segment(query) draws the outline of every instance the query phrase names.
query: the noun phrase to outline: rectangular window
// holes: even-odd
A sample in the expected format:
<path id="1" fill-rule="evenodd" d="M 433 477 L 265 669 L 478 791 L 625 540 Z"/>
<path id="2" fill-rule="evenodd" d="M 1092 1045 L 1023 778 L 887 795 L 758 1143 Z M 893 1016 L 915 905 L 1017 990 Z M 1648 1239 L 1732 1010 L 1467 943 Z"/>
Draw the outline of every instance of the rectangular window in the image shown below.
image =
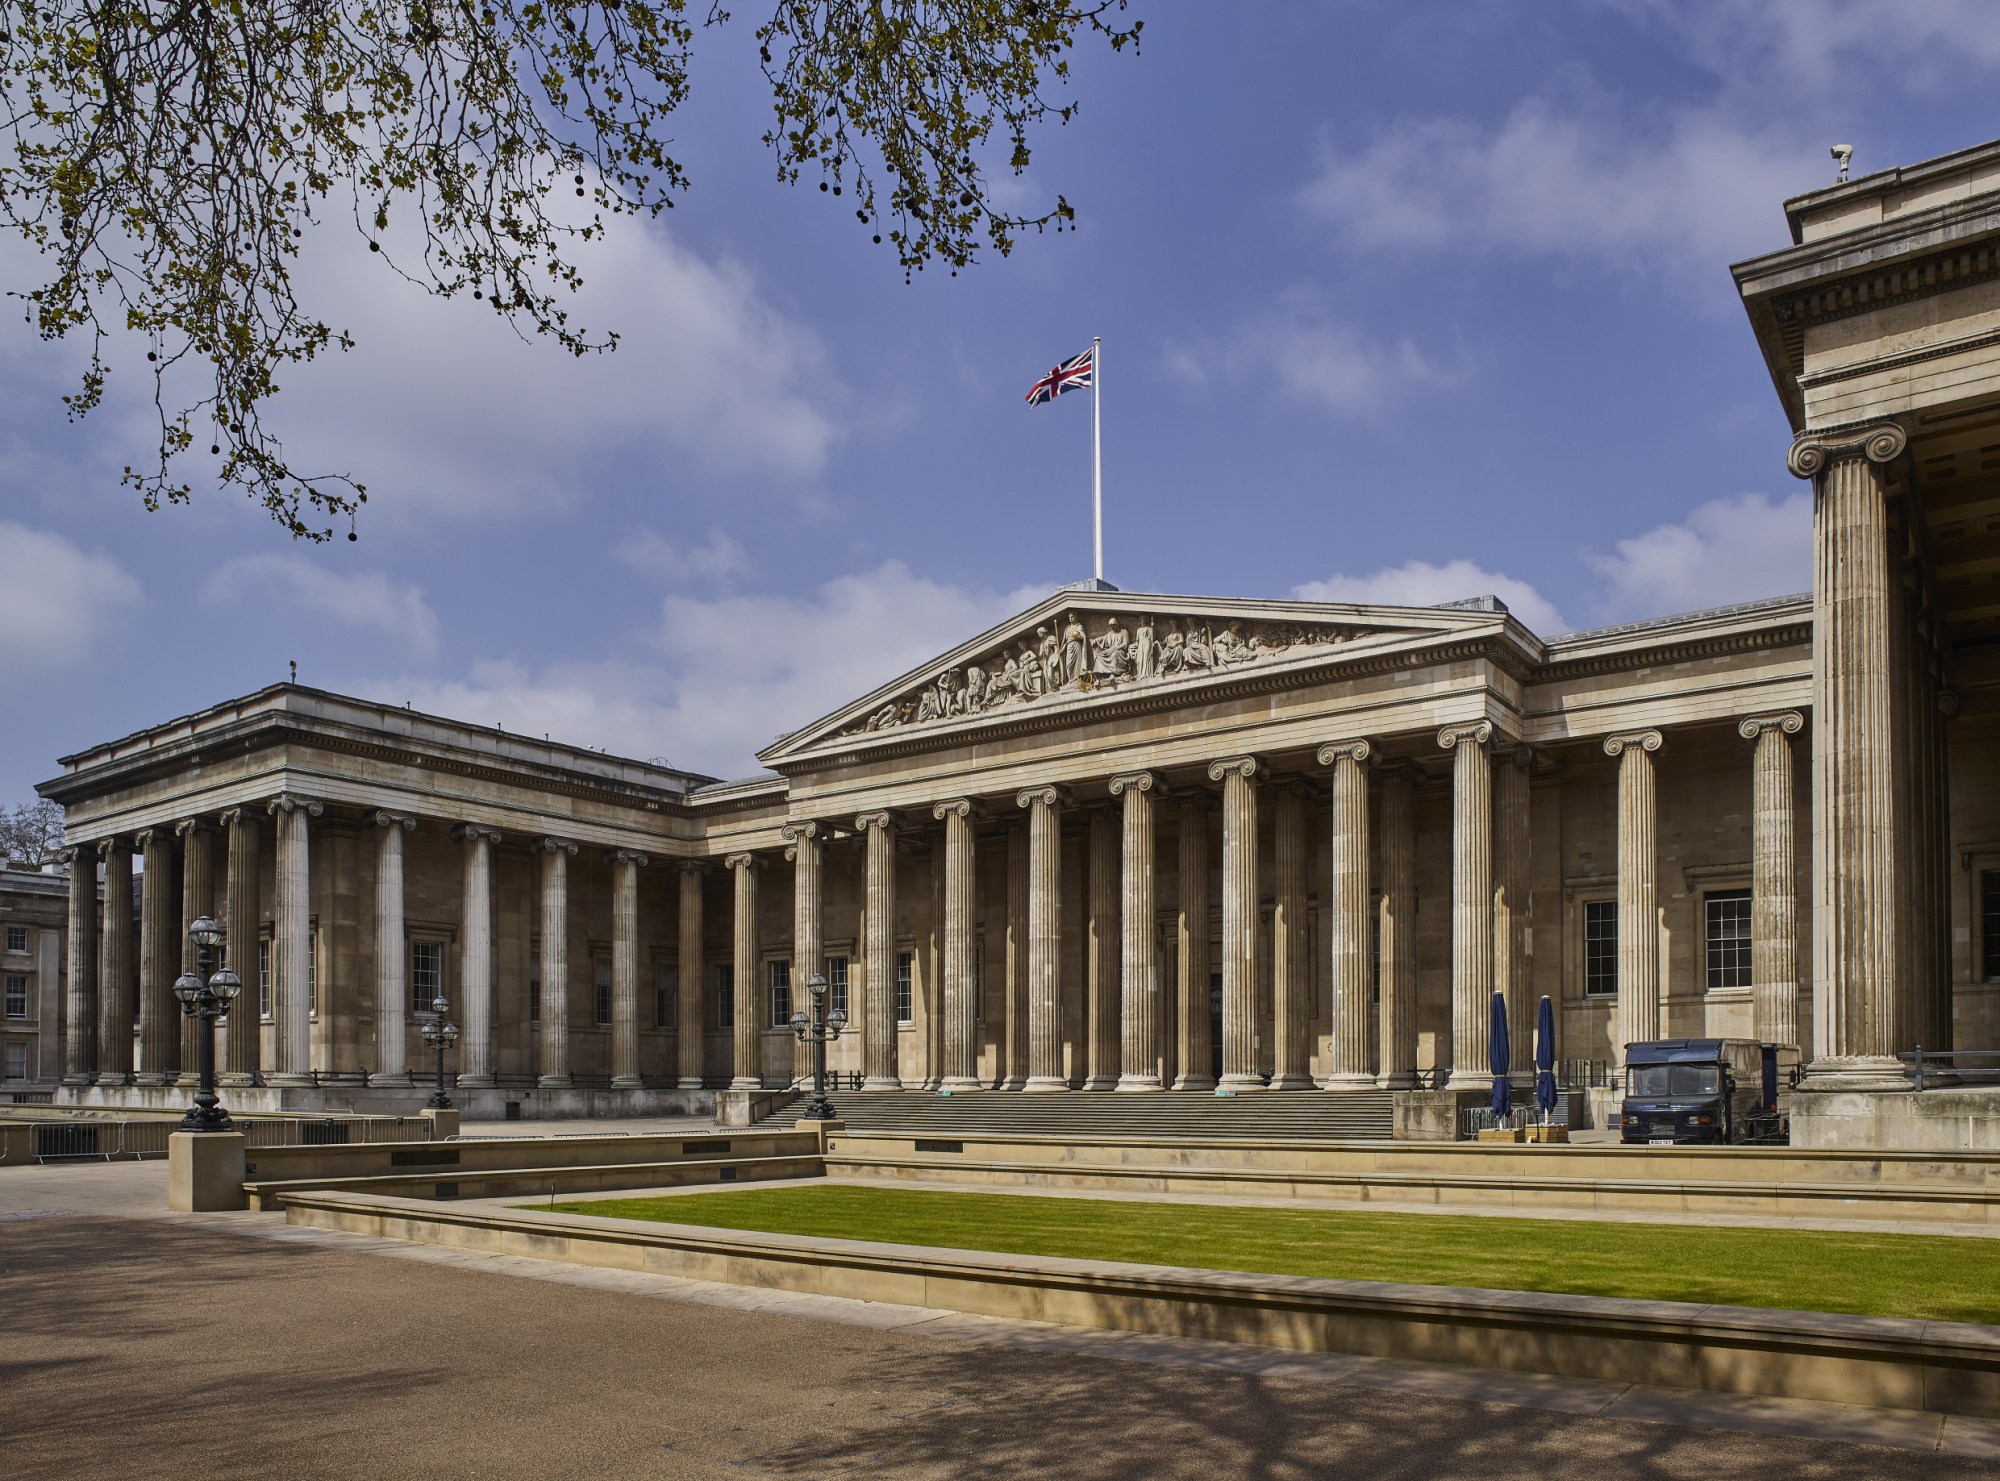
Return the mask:
<path id="1" fill-rule="evenodd" d="M 25 954 L 28 949 L 28 932 L 26 927 L 9 925 L 6 929 L 6 951 L 11 954 Z"/>
<path id="2" fill-rule="evenodd" d="M 770 1022 L 773 1027 L 788 1027 L 793 1010 L 791 997 L 790 964 L 788 960 L 773 960 L 768 965 L 768 981 L 770 1008 Z"/>
<path id="3" fill-rule="evenodd" d="M 308 930 L 307 988 L 308 1008 L 309 1015 L 317 1013 L 316 986 L 317 930 Z"/>
<path id="4" fill-rule="evenodd" d="M 1982 975 L 1985 980 L 2000 980 L 2000 870 L 1988 870 L 1981 873 L 1982 963 Z"/>
<path id="5" fill-rule="evenodd" d="M 1752 893 L 1747 890 L 1709 893 L 1704 900 L 1706 957 L 1706 983 L 1709 990 L 1752 987 Z"/>
<path id="6" fill-rule="evenodd" d="M 612 1024 L 613 1008 L 613 981 L 612 964 L 608 958 L 597 958 L 594 962 L 594 972 L 595 1024 L 601 1028 L 608 1027 Z"/>
<path id="7" fill-rule="evenodd" d="M 896 1019 L 900 1024 L 913 1022 L 913 959 L 911 953 L 897 953 L 895 961 L 895 997 Z"/>
<path id="8" fill-rule="evenodd" d="M 675 963 L 659 963 L 655 969 L 655 1029 L 672 1029 L 678 1024 L 678 969 Z"/>
<path id="9" fill-rule="evenodd" d="M 1615 900 L 1587 902 L 1584 907 L 1584 992 L 1592 996 L 1615 996 L 1618 985 L 1618 929 L 1617 904 Z"/>
<path id="10" fill-rule="evenodd" d="M 733 964 L 716 964 L 715 973 L 715 1023 L 718 1028 L 734 1028 Z"/>
<path id="11" fill-rule="evenodd" d="M 6 1043 L 5 1050 L 5 1078 L 12 1080 L 26 1079 L 28 1075 L 28 1045 L 18 1041 Z"/>
<path id="12" fill-rule="evenodd" d="M 410 1012 L 417 1015 L 431 1014 L 433 1001 L 443 994 L 443 943 L 438 941 L 416 941 L 411 944 L 410 987 Z"/>
<path id="13" fill-rule="evenodd" d="M 828 986 L 828 998 L 826 1011 L 830 1014 L 837 1010 L 845 1014 L 849 1008 L 849 959 L 845 957 L 834 957 L 826 959 L 826 975 Z"/>
<path id="14" fill-rule="evenodd" d="M 268 938 L 259 940 L 257 955 L 257 988 L 260 1019 L 271 1019 L 273 1010 L 272 993 L 272 942 Z"/>
<path id="15" fill-rule="evenodd" d="M 27 977 L 19 975 L 10 975 L 5 978 L 4 989 L 4 1017 L 11 1019 L 24 1019 L 28 1017 L 28 996 Z"/>

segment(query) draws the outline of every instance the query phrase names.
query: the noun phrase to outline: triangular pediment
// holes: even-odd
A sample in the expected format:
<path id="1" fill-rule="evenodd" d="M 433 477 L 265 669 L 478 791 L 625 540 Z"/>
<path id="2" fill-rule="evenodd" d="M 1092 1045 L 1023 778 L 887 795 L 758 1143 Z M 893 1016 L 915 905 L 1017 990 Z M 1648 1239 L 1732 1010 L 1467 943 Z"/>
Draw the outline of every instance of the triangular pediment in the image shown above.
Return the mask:
<path id="1" fill-rule="evenodd" d="M 943 742 L 999 724 L 1076 714 L 1141 693 L 1158 698 L 1182 692 L 1198 703 L 1206 690 L 1255 674 L 1275 677 L 1432 640 L 1500 630 L 1510 622 L 1504 609 L 1415 607 L 1191 597 L 1069 590 L 1057 594 L 775 743 L 758 754 L 760 762 L 773 769 L 823 753 L 930 739 Z"/>

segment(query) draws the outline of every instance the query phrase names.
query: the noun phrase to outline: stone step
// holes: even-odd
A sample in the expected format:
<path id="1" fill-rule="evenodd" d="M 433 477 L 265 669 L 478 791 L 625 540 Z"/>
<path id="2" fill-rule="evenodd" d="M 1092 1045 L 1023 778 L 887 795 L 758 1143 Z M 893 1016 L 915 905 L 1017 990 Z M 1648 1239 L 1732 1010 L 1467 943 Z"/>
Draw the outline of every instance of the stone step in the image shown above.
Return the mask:
<path id="1" fill-rule="evenodd" d="M 984 1091 L 945 1096 L 921 1091 L 835 1091 L 831 1095 L 837 1115 L 852 1128 L 924 1135 L 1005 1133 L 1040 1136 L 1166 1136 L 1320 1140 L 1387 1139 L 1391 1135 L 1393 1099 L 1390 1092 L 1264 1092 L 1225 1097 L 1196 1093 L 1127 1094 L 1071 1091 L 1047 1093 Z"/>

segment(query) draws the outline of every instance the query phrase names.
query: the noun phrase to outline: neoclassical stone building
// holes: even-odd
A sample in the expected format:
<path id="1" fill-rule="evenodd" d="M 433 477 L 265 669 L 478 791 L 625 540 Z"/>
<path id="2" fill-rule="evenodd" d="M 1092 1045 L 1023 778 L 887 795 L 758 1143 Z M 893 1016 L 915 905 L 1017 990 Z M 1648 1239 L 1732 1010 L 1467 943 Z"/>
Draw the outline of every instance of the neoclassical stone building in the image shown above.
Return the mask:
<path id="1" fill-rule="evenodd" d="M 834 1062 L 877 1086 L 1128 1091 L 1486 1086 L 1490 994 L 1509 1004 L 1514 1072 L 1527 1071 L 1536 998 L 1556 1000 L 1562 1058 L 1615 1064 L 1625 1041 L 1671 1034 L 1748 1036 L 1800 1048 L 1808 1090 L 1899 1095 L 1902 1050 L 1997 1044 L 1993 982 L 2000 977 L 2000 809 L 1994 761 L 2000 577 L 2000 144 L 1792 200 L 1793 246 L 1734 269 L 1795 435 L 1788 465 L 1815 486 L 1815 592 L 1582 634 L 1537 636 L 1491 598 L 1421 609 L 1066 590 L 768 747 L 763 778 L 727 783 L 285 684 L 69 757 L 42 792 L 65 805 L 77 855 L 102 867 L 76 870 L 69 926 L 65 1085 L 79 1099 L 152 1097 L 188 1063 L 169 992 L 191 912 L 222 912 L 232 960 L 256 986 L 228 1029 L 228 1072 L 296 1103 L 394 1099 L 422 1068 L 413 1012 L 441 990 L 465 1029 L 458 1080 L 478 1110 L 521 1099 L 533 1114 L 682 1103 L 709 1087 L 784 1084 L 801 1064 L 786 1022 L 818 969 L 854 1020 Z M 179 886 L 148 891 L 136 940 L 128 923 L 133 856 Z"/>

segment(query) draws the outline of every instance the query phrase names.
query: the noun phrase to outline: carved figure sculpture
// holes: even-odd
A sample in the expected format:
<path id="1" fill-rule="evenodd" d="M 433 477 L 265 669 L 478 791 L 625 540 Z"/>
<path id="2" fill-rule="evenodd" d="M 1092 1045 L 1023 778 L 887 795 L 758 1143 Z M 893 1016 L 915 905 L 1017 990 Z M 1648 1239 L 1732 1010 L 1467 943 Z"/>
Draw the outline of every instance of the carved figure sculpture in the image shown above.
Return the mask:
<path id="1" fill-rule="evenodd" d="M 966 687 L 964 693 L 963 704 L 965 713 L 978 714 L 984 705 L 987 691 L 987 675 L 984 669 L 976 665 L 968 665 L 966 672 Z"/>
<path id="2" fill-rule="evenodd" d="M 1093 644 L 1091 672 L 1097 684 L 1110 684 L 1126 675 L 1130 652 L 1130 640 L 1114 618 Z"/>
<path id="3" fill-rule="evenodd" d="M 1246 661 L 1254 655 L 1239 633 L 1235 622 L 1230 622 L 1215 636 L 1213 650 L 1215 666 L 1221 667 Z"/>
<path id="4" fill-rule="evenodd" d="M 1080 682 L 1088 666 L 1088 642 L 1086 632 L 1074 612 L 1068 614 L 1063 630 L 1061 642 L 1062 687 L 1072 687 Z"/>
<path id="5" fill-rule="evenodd" d="M 1062 687 L 1063 671 L 1059 641 L 1044 625 L 1037 628 L 1037 650 L 1042 668 L 1045 691 L 1055 691 Z"/>
<path id="6" fill-rule="evenodd" d="M 1206 627 L 1190 624 L 1186 641 L 1187 666 L 1191 669 L 1210 671 L 1215 667 L 1213 645 Z"/>
<path id="7" fill-rule="evenodd" d="M 1154 678 L 1156 650 L 1154 640 L 1153 618 L 1149 615 L 1140 618 L 1134 630 L 1132 642 L 1132 670 L 1134 679 L 1142 682 Z"/>
<path id="8" fill-rule="evenodd" d="M 1158 661 L 1158 672 L 1163 677 L 1177 676 L 1184 672 L 1187 656 L 1184 636 L 1178 628 L 1169 629 L 1161 645 Z"/>

